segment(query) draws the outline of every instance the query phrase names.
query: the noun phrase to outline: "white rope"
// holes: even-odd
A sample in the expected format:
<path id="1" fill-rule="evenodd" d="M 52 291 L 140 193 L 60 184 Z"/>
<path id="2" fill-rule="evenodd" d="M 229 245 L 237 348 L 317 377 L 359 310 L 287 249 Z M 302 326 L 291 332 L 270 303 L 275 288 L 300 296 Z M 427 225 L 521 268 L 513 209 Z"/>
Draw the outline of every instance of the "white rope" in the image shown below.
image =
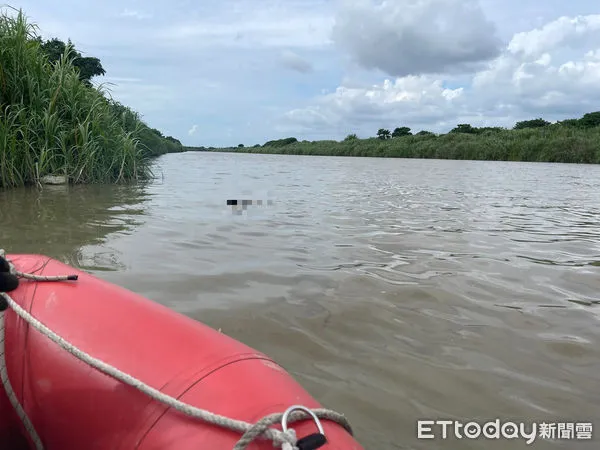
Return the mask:
<path id="1" fill-rule="evenodd" d="M 0 376 L 2 384 L 7 395 L 18 416 L 21 420 L 26 430 L 34 443 L 36 450 L 43 450 L 43 445 L 39 436 L 30 420 L 16 396 L 8 377 L 5 355 L 5 310 L 0 313 Z"/>
<path id="2" fill-rule="evenodd" d="M 281 446 L 282 450 L 297 450 L 296 444 L 297 440 L 294 430 L 290 429 L 284 432 L 269 427 L 281 421 L 283 414 L 277 413 L 266 416 L 255 424 L 218 415 L 180 401 L 146 384 L 140 380 L 86 353 L 55 333 L 34 317 L 17 303 L 6 293 L 0 292 L 0 294 L 17 315 L 27 322 L 32 327 L 80 360 L 114 378 L 137 389 L 152 398 L 176 410 L 189 416 L 217 426 L 241 433 L 242 437 L 235 446 L 233 450 L 244 450 L 251 442 L 260 437 L 272 440 L 275 445 Z M 345 416 L 328 409 L 320 408 L 312 411 L 318 418 L 334 421 L 341 425 L 352 435 L 352 429 Z M 9 261 L 11 272 L 32 280 L 53 281 L 77 279 L 73 276 L 45 277 L 17 272 Z M 31 424 L 23 410 L 21 418 L 36 445 L 36 450 L 43 450 L 43 446 L 32 425 L 27 428 L 27 423 Z M 301 411 L 296 411 L 289 415 L 289 423 L 311 416 Z M 13 405 L 18 412 L 23 409 L 13 393 L 14 401 Z M 7 375 L 6 384 L 10 386 Z M 0 258 L 4 251 L 0 249 Z M 4 352 L 1 357 L 4 363 Z M 2 351 L 4 345 L 2 338 Z"/>

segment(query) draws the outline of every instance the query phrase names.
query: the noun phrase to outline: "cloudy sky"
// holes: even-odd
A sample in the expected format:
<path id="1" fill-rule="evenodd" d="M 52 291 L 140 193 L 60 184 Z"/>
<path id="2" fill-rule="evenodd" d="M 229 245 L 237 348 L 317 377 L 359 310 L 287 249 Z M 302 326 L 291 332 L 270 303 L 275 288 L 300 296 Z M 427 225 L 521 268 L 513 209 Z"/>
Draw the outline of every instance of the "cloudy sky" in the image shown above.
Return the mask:
<path id="1" fill-rule="evenodd" d="M 269 139 L 292 136 L 302 139 L 340 139 L 352 132 L 362 137 L 373 136 L 380 127 L 406 126 L 444 133 L 459 123 L 510 127 L 518 120 L 540 117 L 555 121 L 600 109 L 600 9 L 597 0 L 209 0 L 105 0 L 97 2 L 33 0 L 7 3 L 22 8 L 44 37 L 70 38 L 82 53 L 100 58 L 107 74 L 96 81 L 111 83 L 112 96 L 141 113 L 148 124 L 180 139 L 184 144 L 212 146 L 262 143 Z"/>

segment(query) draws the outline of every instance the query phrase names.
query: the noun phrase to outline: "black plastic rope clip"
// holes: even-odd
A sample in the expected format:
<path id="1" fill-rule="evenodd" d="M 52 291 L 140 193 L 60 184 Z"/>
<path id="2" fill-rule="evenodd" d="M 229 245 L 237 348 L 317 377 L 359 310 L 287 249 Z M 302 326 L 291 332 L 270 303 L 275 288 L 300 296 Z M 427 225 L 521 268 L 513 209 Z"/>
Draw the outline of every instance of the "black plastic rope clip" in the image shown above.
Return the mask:
<path id="1" fill-rule="evenodd" d="M 296 445 L 299 450 L 315 450 L 323 446 L 328 442 L 324 434 L 319 433 L 315 433 L 307 436 L 297 441 Z"/>

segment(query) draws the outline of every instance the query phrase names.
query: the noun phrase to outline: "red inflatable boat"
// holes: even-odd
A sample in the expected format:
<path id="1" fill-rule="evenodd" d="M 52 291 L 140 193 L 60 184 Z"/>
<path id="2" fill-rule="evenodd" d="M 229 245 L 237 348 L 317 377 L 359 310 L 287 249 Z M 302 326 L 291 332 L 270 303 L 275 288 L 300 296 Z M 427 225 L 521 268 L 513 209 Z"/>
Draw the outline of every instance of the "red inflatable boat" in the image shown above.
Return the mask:
<path id="1" fill-rule="evenodd" d="M 211 328 L 140 296 L 49 258 L 37 255 L 7 255 L 18 271 L 46 276 L 76 274 L 78 280 L 52 282 L 21 280 L 17 289 L 8 293 L 16 303 L 61 337 L 90 355 L 113 366 L 150 386 L 183 402 L 219 415 L 253 424 L 269 414 L 283 412 L 294 404 L 312 409 L 321 407 L 295 380 L 270 358 Z M 99 371 L 69 353 L 18 316 L 12 307 L 4 312 L 4 340 L 6 372 L 14 393 L 46 450 L 232 450 L 241 437 L 240 433 L 190 417 L 154 399 L 137 389 Z M 0 449 L 17 450 L 36 448 L 6 391 L 0 383 Z M 322 419 L 321 424 L 328 443 L 319 448 L 329 450 L 363 450 L 349 432 L 335 421 Z M 289 425 L 300 438 L 316 433 L 316 422 L 307 417 Z M 253 450 L 273 449 L 273 441 L 258 438 L 246 448 Z"/>

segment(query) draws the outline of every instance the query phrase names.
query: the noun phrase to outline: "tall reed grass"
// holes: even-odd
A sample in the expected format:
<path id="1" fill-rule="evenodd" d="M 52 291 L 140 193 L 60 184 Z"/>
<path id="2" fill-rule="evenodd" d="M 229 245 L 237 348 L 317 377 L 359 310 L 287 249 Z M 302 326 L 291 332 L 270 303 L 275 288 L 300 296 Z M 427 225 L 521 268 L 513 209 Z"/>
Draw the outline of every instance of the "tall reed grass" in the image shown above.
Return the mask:
<path id="1" fill-rule="evenodd" d="M 147 127 L 127 108 L 120 108 L 105 96 L 106 92 L 103 88 L 88 87 L 81 82 L 71 60 L 72 46 L 68 48 L 59 61 L 51 64 L 41 50 L 39 42 L 35 40 L 37 27 L 27 21 L 22 11 L 12 14 L 12 10 L 0 13 L 0 188 L 4 188 L 38 183 L 44 175 L 67 176 L 70 183 L 116 183 L 146 178 L 151 175 L 149 155 L 153 152 L 140 144 L 140 137 Z"/>

